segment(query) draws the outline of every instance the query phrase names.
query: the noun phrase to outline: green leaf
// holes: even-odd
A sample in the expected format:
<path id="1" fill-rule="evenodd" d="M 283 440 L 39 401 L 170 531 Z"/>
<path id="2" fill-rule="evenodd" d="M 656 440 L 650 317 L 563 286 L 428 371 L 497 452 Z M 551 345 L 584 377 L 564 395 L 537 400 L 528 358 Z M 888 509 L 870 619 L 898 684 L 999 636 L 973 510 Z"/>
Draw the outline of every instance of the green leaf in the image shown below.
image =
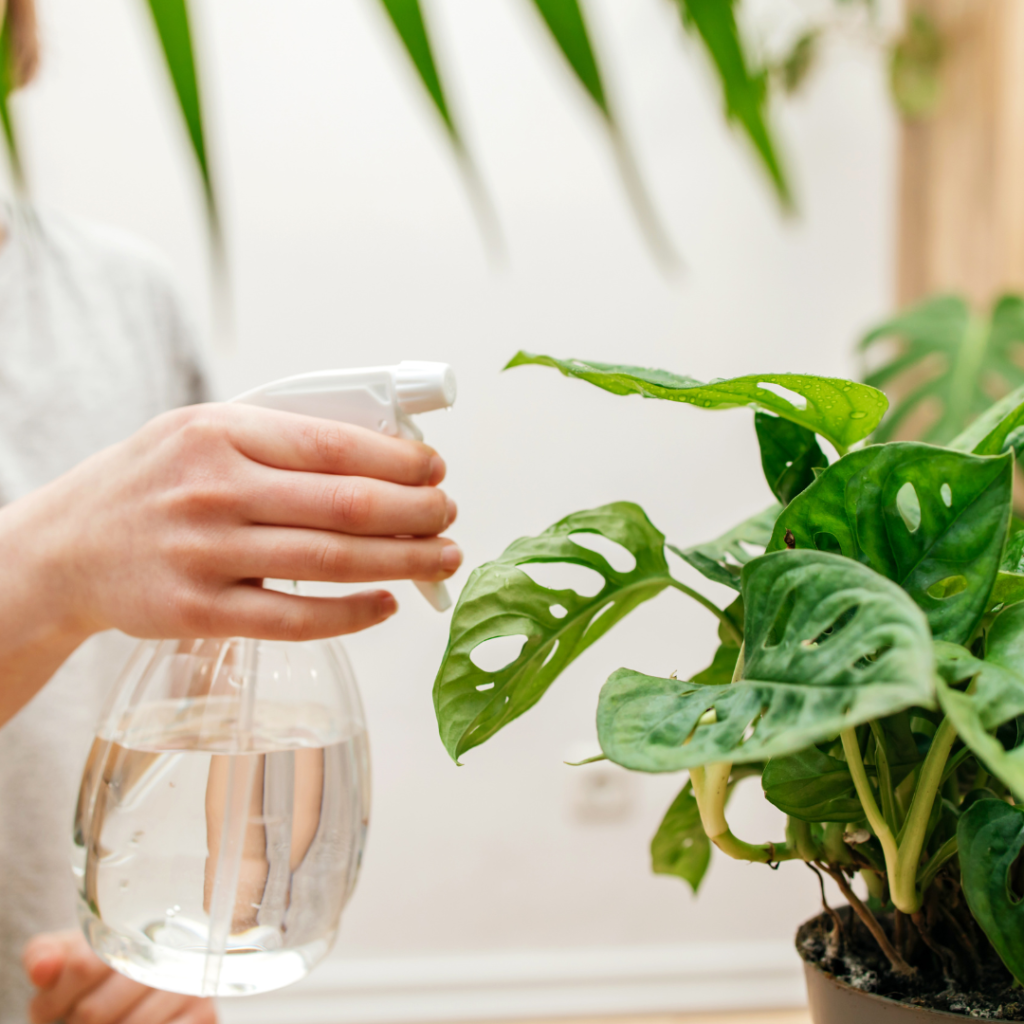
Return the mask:
<path id="1" fill-rule="evenodd" d="M 0 126 L 2 130 L 13 180 L 17 188 L 23 189 L 25 185 L 24 169 L 21 160 L 16 128 L 8 102 L 9 97 L 16 87 L 16 78 L 11 39 L 10 20 L 6 5 L 0 5 Z"/>
<path id="2" fill-rule="evenodd" d="M 790 374 L 757 374 L 706 383 L 661 370 L 572 359 L 565 360 L 519 351 L 504 369 L 522 365 L 544 365 L 558 369 L 563 375 L 584 380 L 616 395 L 640 394 L 645 397 L 682 402 L 705 408 L 723 409 L 749 406 L 764 409 L 821 435 L 842 451 L 872 432 L 887 408 L 887 401 L 882 393 L 871 387 L 840 379 Z M 803 397 L 796 405 L 764 384 L 784 389 Z"/>
<path id="3" fill-rule="evenodd" d="M 755 415 L 755 426 L 760 448 L 762 467 L 767 481 L 773 493 L 782 505 L 786 505 L 799 493 L 808 487 L 816 479 L 815 468 L 825 468 L 828 464 L 828 460 L 819 446 L 814 432 L 788 420 L 759 411 Z"/>
<path id="4" fill-rule="evenodd" d="M 463 146 L 459 132 L 450 110 L 433 52 L 425 20 L 418 0 L 379 0 L 394 27 L 424 87 L 443 122 L 452 141 L 461 153 Z"/>
<path id="5" fill-rule="evenodd" d="M 712 61 L 722 86 L 727 120 L 738 122 L 754 146 L 773 183 L 780 200 L 786 208 L 792 208 L 792 194 L 766 117 L 767 91 L 764 72 L 753 72 L 741 39 L 734 12 L 734 0 L 677 0 L 684 27 L 699 36 Z"/>
<path id="6" fill-rule="evenodd" d="M 741 763 L 794 753 L 836 736 L 840 730 L 914 706 L 934 707 L 934 663 L 930 633 L 923 614 L 903 590 L 870 569 L 837 555 L 811 551 L 785 551 L 756 558 L 744 568 L 745 661 L 742 679 L 730 685 L 709 685 L 652 677 L 623 668 L 612 675 L 601 691 L 597 715 L 599 743 L 610 759 L 626 767 L 647 772 L 672 771 L 722 761 Z M 715 710 L 715 721 L 698 725 L 709 710 Z"/>
<path id="7" fill-rule="evenodd" d="M 1024 714 L 1024 603 L 1008 607 L 994 618 L 986 638 L 986 659 L 980 661 L 959 645 L 936 643 L 935 648 L 940 681 L 938 696 L 943 710 L 950 719 L 961 739 L 978 757 L 990 772 L 1008 786 L 1018 799 L 1024 800 L 1024 745 L 1007 750 L 993 733 L 1002 725 Z M 973 679 L 972 689 L 966 693 L 953 688 L 956 684 Z"/>
<path id="8" fill-rule="evenodd" d="M 993 403 L 991 386 L 1012 391 L 1024 384 L 1024 371 L 1014 360 L 1013 348 L 1024 339 L 1024 303 L 1018 296 L 1005 296 L 995 304 L 990 318 L 973 315 L 965 301 L 957 296 L 939 296 L 905 311 L 869 332 L 859 343 L 863 351 L 883 339 L 897 338 L 901 345 L 898 355 L 865 377 L 865 382 L 879 388 L 900 381 L 906 374 L 916 385 L 895 404 L 874 437 L 878 442 L 890 441 L 907 418 L 924 403 L 934 406 L 937 413 L 920 439 L 942 445 L 958 437 L 974 419 L 985 413 Z M 972 450 L 980 437 L 963 450 Z"/>
<path id="9" fill-rule="evenodd" d="M 767 800 L 791 817 L 813 822 L 835 821 L 844 823 L 859 821 L 864 815 L 853 780 L 845 762 L 832 758 L 813 746 L 796 754 L 770 759 L 762 776 L 762 786 Z"/>
<path id="10" fill-rule="evenodd" d="M 636 504 L 621 502 L 570 515 L 536 537 L 523 537 L 509 546 L 499 559 L 474 569 L 454 610 L 448 646 L 434 684 L 434 703 L 442 740 L 453 759 L 482 743 L 537 702 L 560 673 L 576 657 L 638 605 L 660 593 L 671 581 L 664 553 L 664 538 Z M 595 597 L 583 597 L 572 589 L 552 590 L 535 583 L 519 566 L 542 563 L 566 563 L 588 567 L 604 576 L 604 586 Z M 496 672 L 480 669 L 470 658 L 475 649 L 490 638 L 525 635 L 525 643 L 515 660 Z M 617 572 L 601 555 L 571 541 L 571 534 L 599 534 L 625 547 L 637 562 L 629 572 Z"/>
<path id="11" fill-rule="evenodd" d="M 730 683 L 733 677 L 739 653 L 739 646 L 723 643 L 717 648 L 711 664 L 692 678 L 692 682 L 704 685 L 721 685 Z"/>
<path id="12" fill-rule="evenodd" d="M 781 510 L 781 506 L 774 505 L 751 517 L 718 538 L 687 549 L 680 549 L 670 544 L 668 548 L 709 579 L 739 591 L 739 579 L 742 566 L 757 556 L 748 549 L 754 546 L 761 549 L 760 554 L 770 541 L 774 524 Z"/>
<path id="13" fill-rule="evenodd" d="M 908 118 L 921 118 L 932 112 L 941 95 L 940 67 L 944 49 L 941 35 L 933 18 L 927 11 L 916 9 L 909 13 L 905 33 L 893 47 L 890 64 L 890 89 L 899 111 Z"/>
<path id="14" fill-rule="evenodd" d="M 180 111 L 185 122 L 195 160 L 201 174 L 211 235 L 218 252 L 221 244 L 218 202 L 209 164 L 200 97 L 200 88 L 196 69 L 188 9 L 186 0 L 147 0 L 174 89 Z"/>
<path id="15" fill-rule="evenodd" d="M 1004 453 L 1010 435 L 1024 424 L 1024 385 L 1011 392 L 993 404 L 963 431 L 948 443 L 947 447 L 980 455 L 996 455 Z"/>
<path id="16" fill-rule="evenodd" d="M 899 442 L 856 450 L 832 465 L 780 514 L 768 550 L 783 550 L 787 531 L 798 548 L 836 550 L 899 583 L 925 612 L 935 638 L 959 642 L 969 637 L 985 611 L 1002 556 L 1010 513 L 1012 460 L 1010 456 L 980 457 L 910 442 Z"/>
<path id="17" fill-rule="evenodd" d="M 957 832 L 963 890 L 972 913 L 1008 969 L 1019 982 L 1024 982 L 1024 909 L 1017 860 L 1024 846 L 1024 808 L 1010 805 L 1000 800 L 987 799 L 976 802 L 960 817 Z"/>
<path id="18" fill-rule="evenodd" d="M 605 87 L 597 56 L 591 41 L 582 9 L 578 0 L 532 0 L 535 6 L 579 83 L 595 104 L 608 131 L 625 189 L 641 228 L 656 257 L 667 267 L 674 267 L 678 262 L 678 257 L 670 240 L 663 229 Z"/>
<path id="19" fill-rule="evenodd" d="M 711 845 L 703 829 L 697 804 L 692 792 L 692 783 L 688 781 L 667 811 L 650 845 L 653 873 L 678 876 L 687 882 L 696 893 L 709 865 L 711 854 Z"/>

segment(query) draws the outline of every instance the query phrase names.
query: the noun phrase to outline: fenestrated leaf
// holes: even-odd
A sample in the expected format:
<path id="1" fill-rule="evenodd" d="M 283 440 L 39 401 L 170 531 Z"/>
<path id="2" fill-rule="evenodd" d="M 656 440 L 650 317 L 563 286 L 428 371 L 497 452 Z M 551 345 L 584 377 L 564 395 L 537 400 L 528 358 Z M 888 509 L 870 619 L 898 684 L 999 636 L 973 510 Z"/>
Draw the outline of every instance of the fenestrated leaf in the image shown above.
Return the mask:
<path id="1" fill-rule="evenodd" d="M 888 405 L 886 397 L 874 388 L 841 379 L 791 374 L 756 374 L 706 383 L 658 369 L 584 361 L 576 359 L 565 360 L 519 351 L 504 369 L 522 365 L 544 365 L 558 369 L 563 375 L 578 378 L 617 395 L 639 394 L 645 397 L 677 401 L 705 408 L 723 409 L 750 406 L 765 409 L 815 432 L 843 450 L 867 436 L 877 425 Z M 806 404 L 802 409 L 764 384 L 784 389 L 802 397 Z"/>
<path id="2" fill-rule="evenodd" d="M 483 742 L 536 703 L 559 674 L 578 655 L 638 605 L 660 593 L 671 581 L 664 553 L 664 538 L 636 504 L 621 502 L 570 515 L 536 537 L 523 537 L 509 546 L 499 559 L 474 569 L 453 612 L 449 643 L 434 684 L 434 703 L 442 739 L 453 759 Z M 519 566 L 540 563 L 569 563 L 595 570 L 604 577 L 604 586 L 595 597 L 583 597 L 572 589 L 554 590 L 539 586 Z M 523 636 L 527 638 L 516 660 L 496 672 L 480 669 L 471 659 L 472 652 L 486 640 L 506 636 Z M 629 572 L 618 572 L 600 554 L 572 542 L 570 534 L 596 533 L 624 546 L 637 561 Z"/>
<path id="3" fill-rule="evenodd" d="M 845 762 L 832 758 L 813 747 L 789 756 L 771 758 L 765 768 L 761 780 L 766 799 L 791 817 L 813 822 L 835 821 L 840 822 L 858 822 L 864 815 L 852 777 Z"/>
<path id="4" fill-rule="evenodd" d="M 201 103 L 199 82 L 196 68 L 188 8 L 186 0 L 147 0 L 174 89 L 180 111 L 184 120 L 197 166 L 201 176 L 211 234 L 218 254 L 220 253 L 220 222 L 216 192 L 209 163 Z"/>
<path id="5" fill-rule="evenodd" d="M 738 121 L 753 144 L 769 175 L 784 206 L 792 207 L 792 198 L 789 187 L 766 117 L 767 92 L 764 72 L 753 71 L 744 49 L 735 17 L 733 0 L 677 0 L 684 26 L 690 31 L 695 31 L 703 43 L 715 67 L 723 89 L 727 120 Z"/>
<path id="6" fill-rule="evenodd" d="M 669 544 L 668 548 L 709 579 L 738 590 L 740 573 L 743 565 L 763 552 L 770 540 L 775 522 L 781 510 L 781 505 L 774 505 L 751 517 L 721 536 L 711 541 L 685 549 L 681 549 Z M 749 549 L 760 548 L 755 553 Z"/>
<path id="7" fill-rule="evenodd" d="M 995 302 L 990 319 L 973 315 L 965 301 L 957 296 L 942 296 L 929 299 L 871 330 L 859 343 L 864 351 L 880 340 L 897 337 L 902 343 L 898 356 L 865 377 L 865 382 L 881 388 L 897 382 L 911 370 L 915 375 L 913 388 L 897 401 L 876 434 L 876 441 L 890 441 L 906 418 L 925 401 L 938 407 L 938 416 L 922 435 L 922 440 L 943 444 L 958 436 L 974 418 L 983 414 L 995 401 L 989 389 L 994 380 L 1010 391 L 1024 384 L 1024 370 L 1013 360 L 1013 346 L 1024 340 L 1024 304 L 1020 297 L 1009 295 Z"/>
<path id="8" fill-rule="evenodd" d="M 1024 846 L 1024 808 L 1010 805 L 1000 800 L 987 799 L 976 802 L 960 817 L 957 832 L 962 885 L 970 910 L 1006 966 L 1018 981 L 1024 983 L 1024 900 L 1019 889 L 1020 880 L 1015 877 L 1015 863 Z"/>
<path id="9" fill-rule="evenodd" d="M 1024 745 L 1007 750 L 994 733 L 1002 725 L 1024 714 L 1024 603 L 1007 607 L 994 619 L 986 637 L 986 660 L 978 660 L 960 645 L 936 643 L 935 648 L 940 681 L 937 693 L 943 710 L 950 719 L 964 743 L 979 757 L 989 771 L 1009 787 L 1019 799 L 1024 800 Z M 969 679 L 974 679 L 972 692 L 964 692 L 952 687 Z"/>
<path id="10" fill-rule="evenodd" d="M 866 567 L 841 556 L 812 551 L 786 551 L 762 556 L 744 567 L 745 661 L 742 679 L 730 685 L 706 686 L 686 681 L 656 678 L 622 668 L 612 675 L 601 691 L 597 715 L 599 743 L 609 758 L 626 767 L 647 772 L 672 771 L 720 761 L 740 763 L 794 753 L 836 736 L 842 729 L 915 706 L 934 707 L 934 663 L 931 637 L 924 615 L 902 589 Z M 697 726 L 702 717 L 713 708 L 716 721 Z"/>
<path id="11" fill-rule="evenodd" d="M 963 431 L 949 442 L 947 447 L 980 455 L 999 455 L 1006 449 L 1006 443 L 1011 434 L 1024 424 L 1024 385 L 1011 392 L 995 403 L 979 416 Z"/>
<path id="12" fill-rule="evenodd" d="M 917 443 L 903 442 L 869 447 L 849 454 L 829 467 L 779 515 L 768 550 L 785 548 L 787 531 L 797 548 L 835 550 L 872 568 L 900 584 L 925 612 L 935 638 L 959 642 L 969 637 L 986 608 L 1002 556 L 1010 513 L 1012 457 L 980 457 Z M 916 494 L 916 517 L 912 499 L 900 509 L 901 491 L 907 500 Z"/>
<path id="13" fill-rule="evenodd" d="M 762 466 L 766 480 L 776 498 L 785 506 L 816 479 L 815 468 L 828 466 L 828 461 L 817 442 L 815 432 L 788 420 L 759 411 L 755 415 L 755 427 L 759 443 Z"/>
<path id="14" fill-rule="evenodd" d="M 654 873 L 674 875 L 685 880 L 696 893 L 709 865 L 711 854 L 711 844 L 702 826 L 698 807 L 692 791 L 692 783 L 688 781 L 667 811 L 650 845 L 652 869 Z"/>

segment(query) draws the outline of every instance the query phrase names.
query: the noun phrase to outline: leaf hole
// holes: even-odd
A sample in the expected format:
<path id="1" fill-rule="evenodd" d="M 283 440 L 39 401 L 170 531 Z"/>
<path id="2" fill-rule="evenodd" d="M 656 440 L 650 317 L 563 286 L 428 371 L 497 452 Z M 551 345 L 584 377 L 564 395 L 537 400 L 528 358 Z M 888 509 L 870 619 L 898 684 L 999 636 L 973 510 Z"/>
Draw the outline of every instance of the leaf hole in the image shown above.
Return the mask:
<path id="1" fill-rule="evenodd" d="M 952 504 L 952 493 L 951 488 L 948 482 L 944 482 L 940 488 L 940 493 L 941 499 L 947 508 L 951 508 Z"/>
<path id="2" fill-rule="evenodd" d="M 596 570 L 585 566 L 562 562 L 551 563 L 529 563 L 518 567 L 541 587 L 554 590 L 570 589 L 585 597 L 595 597 L 605 586 L 605 578 Z"/>
<path id="3" fill-rule="evenodd" d="M 810 646 L 817 646 L 822 644 L 833 638 L 852 621 L 859 610 L 860 605 L 855 605 L 846 609 L 838 615 L 830 626 L 810 642 L 804 641 L 805 645 Z"/>
<path id="4" fill-rule="evenodd" d="M 601 534 L 590 532 L 577 532 L 569 535 L 569 539 L 576 544 L 603 556 L 613 570 L 619 573 L 630 573 L 636 568 L 636 558 L 625 546 Z"/>
<path id="5" fill-rule="evenodd" d="M 560 640 L 556 639 L 554 644 L 542 663 L 541 668 L 545 667 L 552 660 L 556 653 L 560 644 Z"/>
<path id="6" fill-rule="evenodd" d="M 682 839 L 681 845 L 683 849 L 688 849 L 693 846 L 694 842 L 694 838 L 688 836 Z"/>
<path id="7" fill-rule="evenodd" d="M 931 597 L 938 600 L 944 600 L 963 592 L 968 586 L 968 580 L 962 575 L 955 575 L 940 580 L 928 587 L 926 593 Z"/>
<path id="8" fill-rule="evenodd" d="M 826 532 L 819 532 L 814 535 L 814 544 L 816 549 L 823 552 L 831 553 L 842 554 L 842 549 L 839 541 L 833 534 Z"/>
<path id="9" fill-rule="evenodd" d="M 750 722 L 743 732 L 742 741 L 744 743 L 748 741 L 753 737 L 755 730 L 755 722 Z"/>
<path id="10" fill-rule="evenodd" d="M 476 691 L 483 692 L 493 689 L 495 685 L 494 680 L 490 682 L 485 684 L 480 684 L 475 687 Z M 472 654 L 471 659 L 472 661 Z"/>
<path id="11" fill-rule="evenodd" d="M 567 609 L 562 605 L 557 603 L 550 606 L 549 611 L 554 617 L 559 619 L 564 618 L 567 614 Z"/>
<path id="12" fill-rule="evenodd" d="M 757 386 L 768 391 L 785 400 L 796 409 L 801 410 L 805 410 L 807 406 L 807 399 L 803 396 L 789 389 L 777 384 L 769 382 L 758 382 Z"/>
<path id="13" fill-rule="evenodd" d="M 518 658 L 527 639 L 526 635 L 518 635 L 495 637 L 484 641 L 475 647 L 470 654 L 470 659 L 476 667 L 486 672 L 497 672 L 511 664 Z"/>
<path id="14" fill-rule="evenodd" d="M 913 484 L 908 480 L 899 489 L 896 496 L 896 507 L 908 531 L 912 534 L 919 528 L 921 521 L 921 507 L 919 497 Z"/>
<path id="15" fill-rule="evenodd" d="M 742 550 L 752 558 L 759 557 L 765 553 L 765 546 L 755 544 L 742 540 L 736 542 Z"/>
<path id="16" fill-rule="evenodd" d="M 591 620 L 584 632 L 584 636 L 594 627 L 595 623 L 614 606 L 615 602 L 611 601 L 600 609 Z"/>

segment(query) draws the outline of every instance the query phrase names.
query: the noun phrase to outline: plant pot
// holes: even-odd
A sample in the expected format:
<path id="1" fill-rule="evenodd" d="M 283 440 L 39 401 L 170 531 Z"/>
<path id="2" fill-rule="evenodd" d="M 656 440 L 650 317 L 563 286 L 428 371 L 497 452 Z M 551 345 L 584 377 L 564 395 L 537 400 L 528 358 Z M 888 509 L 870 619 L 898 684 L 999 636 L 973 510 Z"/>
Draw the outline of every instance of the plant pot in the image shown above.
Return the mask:
<path id="1" fill-rule="evenodd" d="M 975 1020 L 996 1021 L 1004 1018 L 953 1013 L 919 1006 L 860 990 L 823 969 L 809 956 L 805 937 L 823 918 L 815 918 L 802 924 L 797 934 L 796 947 L 803 961 L 810 1013 L 813 1024 L 926 1024 L 930 1022 Z M 840 911 L 848 913 L 848 908 L 844 907 Z"/>

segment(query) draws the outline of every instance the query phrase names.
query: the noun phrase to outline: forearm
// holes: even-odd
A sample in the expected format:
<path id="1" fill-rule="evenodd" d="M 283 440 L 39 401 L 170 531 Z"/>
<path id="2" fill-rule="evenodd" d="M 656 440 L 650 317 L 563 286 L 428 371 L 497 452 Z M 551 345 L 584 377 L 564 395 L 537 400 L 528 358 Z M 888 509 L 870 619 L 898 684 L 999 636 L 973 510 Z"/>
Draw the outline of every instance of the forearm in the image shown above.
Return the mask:
<path id="1" fill-rule="evenodd" d="M 72 610 L 67 566 L 61 564 L 60 545 L 55 531 L 56 525 L 47 513 L 45 502 L 37 491 L 33 496 L 14 502 L 0 510 L 0 727 L 13 716 L 50 678 L 67 658 L 94 630 L 77 619 Z"/>

